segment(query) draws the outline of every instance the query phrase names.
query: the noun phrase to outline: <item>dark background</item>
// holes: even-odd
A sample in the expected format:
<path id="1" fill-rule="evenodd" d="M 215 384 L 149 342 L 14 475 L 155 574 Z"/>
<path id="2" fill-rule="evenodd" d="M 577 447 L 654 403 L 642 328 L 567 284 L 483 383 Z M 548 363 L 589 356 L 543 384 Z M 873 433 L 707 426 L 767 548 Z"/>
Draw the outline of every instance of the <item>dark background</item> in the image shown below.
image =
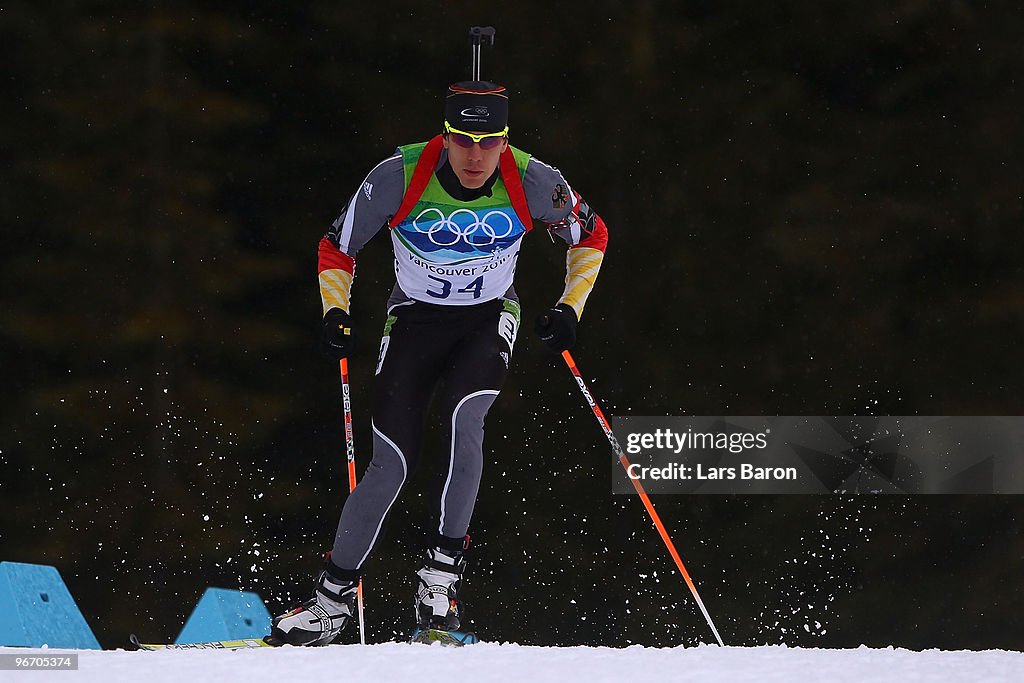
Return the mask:
<path id="1" fill-rule="evenodd" d="M 576 359 L 608 415 L 1018 414 L 1023 373 L 1016 344 L 1024 328 L 1024 280 L 1020 264 L 1024 137 L 1020 120 L 1021 14 L 1011 5 L 906 1 L 845 4 L 666 2 L 472 3 L 223 3 L 17 2 L 0 8 L 4 163 L 0 426 L 0 560 L 56 564 L 104 647 L 123 646 L 130 631 L 150 640 L 173 639 L 207 584 L 256 590 L 275 614 L 307 596 L 347 490 L 336 366 L 316 354 L 320 309 L 315 273 L 315 243 L 371 167 L 400 144 L 428 139 L 440 129 L 444 87 L 468 76 L 468 25 L 496 25 L 497 46 L 483 55 L 483 74 L 512 88 L 512 142 L 560 168 L 610 225 L 609 253 L 580 328 Z M 1022 502 L 1018 496 L 820 497 L 660 496 L 655 501 L 727 644 L 1024 649 Z M 532 337 L 530 320 L 561 294 L 564 252 L 537 230 L 524 247 L 517 281 L 526 318 L 508 385 L 491 413 L 465 604 L 473 626 L 485 640 L 554 645 L 694 644 L 712 637 L 637 499 L 610 495 L 609 449 L 564 366 Z M 420 473 L 406 489 L 366 576 L 369 641 L 393 639 L 412 627 L 412 572 L 418 565 L 441 434 L 434 431 Z M 352 309 L 363 352 L 352 359 L 358 463 L 368 462 L 370 379 L 392 273 L 388 240 L 378 237 L 361 255 Z"/>

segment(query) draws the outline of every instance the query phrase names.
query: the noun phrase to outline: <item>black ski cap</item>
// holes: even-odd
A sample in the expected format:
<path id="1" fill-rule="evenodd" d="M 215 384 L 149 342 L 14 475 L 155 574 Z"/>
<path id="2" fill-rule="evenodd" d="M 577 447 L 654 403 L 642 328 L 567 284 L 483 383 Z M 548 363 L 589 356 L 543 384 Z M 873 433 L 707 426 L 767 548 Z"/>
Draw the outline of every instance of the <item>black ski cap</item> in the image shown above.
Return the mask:
<path id="1" fill-rule="evenodd" d="M 453 84 L 449 87 L 445 105 L 445 119 L 451 127 L 469 132 L 480 132 L 493 133 L 502 131 L 507 127 L 509 106 L 507 92 L 504 86 L 484 81 L 466 81 Z"/>

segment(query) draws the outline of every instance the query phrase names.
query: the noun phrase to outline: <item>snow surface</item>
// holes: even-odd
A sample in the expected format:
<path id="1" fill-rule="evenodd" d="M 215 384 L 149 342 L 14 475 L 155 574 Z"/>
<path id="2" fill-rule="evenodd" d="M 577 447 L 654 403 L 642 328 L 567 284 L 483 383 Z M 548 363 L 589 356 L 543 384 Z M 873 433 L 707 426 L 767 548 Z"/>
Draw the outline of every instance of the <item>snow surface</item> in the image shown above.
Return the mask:
<path id="1" fill-rule="evenodd" d="M 401 681 L 450 680 L 470 682 L 573 682 L 673 681 L 787 683 L 806 680 L 854 683 L 925 681 L 1024 681 L 1024 653 L 997 650 L 981 651 L 912 651 L 892 648 L 836 650 L 788 648 L 784 646 L 668 648 L 542 647 L 487 643 L 461 648 L 393 643 L 374 645 L 341 645 L 324 648 L 282 648 L 229 651 L 80 651 L 78 672 L 0 672 L 0 680 L 67 680 L 75 683 L 121 681 L 167 682 L 224 680 L 229 681 Z M 52 656 L 73 651 L 51 649 L 0 648 L 0 654 Z"/>

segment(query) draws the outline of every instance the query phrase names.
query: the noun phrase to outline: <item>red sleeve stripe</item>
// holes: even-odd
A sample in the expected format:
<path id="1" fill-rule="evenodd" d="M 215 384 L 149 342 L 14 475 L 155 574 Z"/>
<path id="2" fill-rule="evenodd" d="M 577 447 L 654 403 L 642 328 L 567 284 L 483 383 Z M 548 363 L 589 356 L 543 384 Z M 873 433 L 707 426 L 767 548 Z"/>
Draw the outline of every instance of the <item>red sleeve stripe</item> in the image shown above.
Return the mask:
<path id="1" fill-rule="evenodd" d="M 593 232 L 573 247 L 587 247 L 597 249 L 604 253 L 606 249 L 608 241 L 608 232 L 605 224 L 603 220 L 600 216 L 595 214 L 595 222 Z"/>
<path id="2" fill-rule="evenodd" d="M 324 237 L 320 241 L 318 249 L 318 274 L 327 270 L 340 269 L 352 274 L 354 271 L 355 262 L 353 258 L 338 249 L 328 238 Z"/>

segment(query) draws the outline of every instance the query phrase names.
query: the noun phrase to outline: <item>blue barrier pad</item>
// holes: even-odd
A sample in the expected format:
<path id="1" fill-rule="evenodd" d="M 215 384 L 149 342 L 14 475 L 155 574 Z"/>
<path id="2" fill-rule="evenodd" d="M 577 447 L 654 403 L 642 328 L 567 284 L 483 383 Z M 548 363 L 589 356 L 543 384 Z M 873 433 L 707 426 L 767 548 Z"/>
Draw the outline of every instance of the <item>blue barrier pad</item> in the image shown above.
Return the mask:
<path id="1" fill-rule="evenodd" d="M 177 639 L 175 644 L 186 644 L 225 640 L 235 640 L 251 638 L 260 638 L 270 633 L 271 617 L 260 596 L 256 593 L 212 587 L 206 589 L 184 626 Z"/>
<path id="2" fill-rule="evenodd" d="M 5 646 L 70 648 L 83 649 L 100 649 L 100 646 L 56 568 L 51 566 L 0 561 L 0 645 Z"/>

